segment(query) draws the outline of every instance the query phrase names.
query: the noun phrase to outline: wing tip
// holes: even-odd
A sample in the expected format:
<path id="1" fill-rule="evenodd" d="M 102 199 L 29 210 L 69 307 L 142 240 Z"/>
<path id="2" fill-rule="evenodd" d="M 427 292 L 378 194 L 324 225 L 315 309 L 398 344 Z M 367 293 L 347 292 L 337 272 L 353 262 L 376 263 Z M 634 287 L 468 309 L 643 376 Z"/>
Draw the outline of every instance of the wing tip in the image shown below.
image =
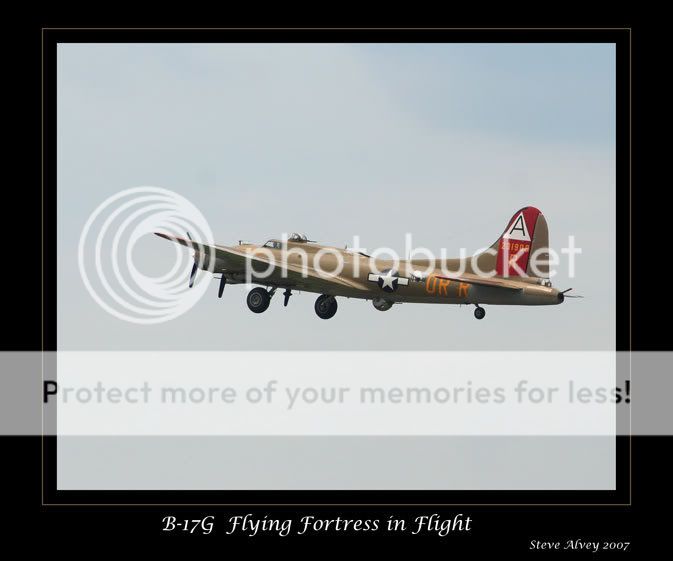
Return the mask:
<path id="1" fill-rule="evenodd" d="M 192 246 L 192 242 L 190 240 L 186 240 L 182 238 L 161 232 L 154 232 L 155 235 L 164 239 L 181 244 L 182 245 Z"/>

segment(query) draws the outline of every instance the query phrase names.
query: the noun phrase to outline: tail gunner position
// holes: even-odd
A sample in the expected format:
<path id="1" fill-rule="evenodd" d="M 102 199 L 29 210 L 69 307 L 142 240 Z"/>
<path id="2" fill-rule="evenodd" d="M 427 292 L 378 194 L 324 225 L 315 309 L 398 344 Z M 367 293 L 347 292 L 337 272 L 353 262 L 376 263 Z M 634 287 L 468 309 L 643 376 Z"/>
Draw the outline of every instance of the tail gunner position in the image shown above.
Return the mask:
<path id="1" fill-rule="evenodd" d="M 332 318 L 337 310 L 337 297 L 358 298 L 371 301 L 377 310 L 387 311 L 396 303 L 473 304 L 475 317 L 482 320 L 486 314 L 482 305 L 521 305 L 525 306 L 556 305 L 563 302 L 569 289 L 562 291 L 552 287 L 549 278 L 548 229 L 546 219 L 538 209 L 530 206 L 517 211 L 508 223 L 502 235 L 490 248 L 472 257 L 448 259 L 413 259 L 396 263 L 392 260 L 374 259 L 363 253 L 317 244 L 308 240 L 305 235 L 294 234 L 287 240 L 270 240 L 261 246 L 241 242 L 234 246 L 207 245 L 187 239 L 162 233 L 156 235 L 195 249 L 194 262 L 189 281 L 190 288 L 199 268 L 220 275 L 219 298 L 226 284 L 252 283 L 262 285 L 251 290 L 247 297 L 248 308 L 255 313 L 264 313 L 278 289 L 283 289 L 284 303 L 286 307 L 293 290 L 318 293 L 314 311 L 322 319 Z"/>

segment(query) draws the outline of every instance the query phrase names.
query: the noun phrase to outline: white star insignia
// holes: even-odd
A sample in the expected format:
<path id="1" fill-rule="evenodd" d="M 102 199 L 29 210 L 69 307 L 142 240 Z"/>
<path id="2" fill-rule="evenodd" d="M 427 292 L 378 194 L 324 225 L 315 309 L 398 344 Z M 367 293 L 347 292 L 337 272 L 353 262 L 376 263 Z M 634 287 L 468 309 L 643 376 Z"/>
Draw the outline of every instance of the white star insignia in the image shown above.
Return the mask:
<path id="1" fill-rule="evenodd" d="M 368 281 L 377 282 L 381 288 L 389 292 L 395 291 L 398 285 L 408 285 L 409 279 L 402 277 L 394 276 L 392 270 L 389 270 L 386 274 L 382 275 L 371 273 L 368 276 Z"/>
<path id="2" fill-rule="evenodd" d="M 381 282 L 382 280 L 381 288 L 389 287 L 394 290 L 394 284 L 393 284 L 396 279 L 397 278 L 392 276 L 392 271 L 387 271 L 386 275 L 380 276 Z"/>

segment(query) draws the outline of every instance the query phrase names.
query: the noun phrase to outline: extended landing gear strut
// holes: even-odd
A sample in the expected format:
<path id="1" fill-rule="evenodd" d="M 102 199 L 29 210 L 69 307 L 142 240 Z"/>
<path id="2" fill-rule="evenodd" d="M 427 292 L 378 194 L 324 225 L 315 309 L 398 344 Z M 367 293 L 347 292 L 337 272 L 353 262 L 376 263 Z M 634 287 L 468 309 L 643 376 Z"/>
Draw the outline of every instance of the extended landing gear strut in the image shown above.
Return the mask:
<path id="1" fill-rule="evenodd" d="M 476 319 L 480 320 L 484 318 L 486 313 L 485 309 L 476 304 L 476 308 L 474 312 L 474 315 Z"/>
<path id="2" fill-rule="evenodd" d="M 257 287 L 250 290 L 247 296 L 247 304 L 250 310 L 255 313 L 261 313 L 267 310 L 270 304 L 271 299 L 276 292 L 277 286 L 268 290 L 262 287 Z M 320 295 L 315 302 L 315 310 L 317 315 L 323 319 L 328 319 L 334 316 L 337 310 L 337 303 L 334 296 L 326 295 Z M 284 306 L 287 306 L 292 293 L 291 289 L 286 288 L 284 292 Z"/>
<path id="3" fill-rule="evenodd" d="M 247 298 L 247 304 L 250 310 L 255 313 L 261 313 L 267 310 L 269 306 L 271 298 L 275 290 L 268 291 L 262 287 L 256 287 L 249 292 Z"/>
<path id="4" fill-rule="evenodd" d="M 334 296 L 326 295 L 320 295 L 317 299 L 315 303 L 315 311 L 318 316 L 322 319 L 330 319 L 336 314 L 337 310 L 337 302 Z"/>

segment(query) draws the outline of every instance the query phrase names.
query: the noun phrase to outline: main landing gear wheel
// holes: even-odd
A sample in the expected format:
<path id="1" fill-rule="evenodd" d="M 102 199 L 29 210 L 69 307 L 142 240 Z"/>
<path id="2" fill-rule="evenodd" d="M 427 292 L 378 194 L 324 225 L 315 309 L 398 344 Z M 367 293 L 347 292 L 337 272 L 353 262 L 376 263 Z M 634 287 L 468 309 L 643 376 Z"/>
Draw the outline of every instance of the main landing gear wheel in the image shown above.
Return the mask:
<path id="1" fill-rule="evenodd" d="M 247 304 L 250 310 L 255 313 L 263 313 L 269 306 L 271 297 L 265 288 L 260 287 L 256 287 L 249 292 L 247 298 Z"/>
<path id="2" fill-rule="evenodd" d="M 477 306 L 474 312 L 474 315 L 476 319 L 480 320 L 484 318 L 486 313 L 485 309 L 477 305 Z"/>
<path id="3" fill-rule="evenodd" d="M 317 299 L 315 303 L 315 311 L 318 316 L 322 319 L 329 319 L 333 317 L 336 313 L 337 309 L 337 304 L 336 299 L 332 296 L 324 295 L 320 295 Z"/>

